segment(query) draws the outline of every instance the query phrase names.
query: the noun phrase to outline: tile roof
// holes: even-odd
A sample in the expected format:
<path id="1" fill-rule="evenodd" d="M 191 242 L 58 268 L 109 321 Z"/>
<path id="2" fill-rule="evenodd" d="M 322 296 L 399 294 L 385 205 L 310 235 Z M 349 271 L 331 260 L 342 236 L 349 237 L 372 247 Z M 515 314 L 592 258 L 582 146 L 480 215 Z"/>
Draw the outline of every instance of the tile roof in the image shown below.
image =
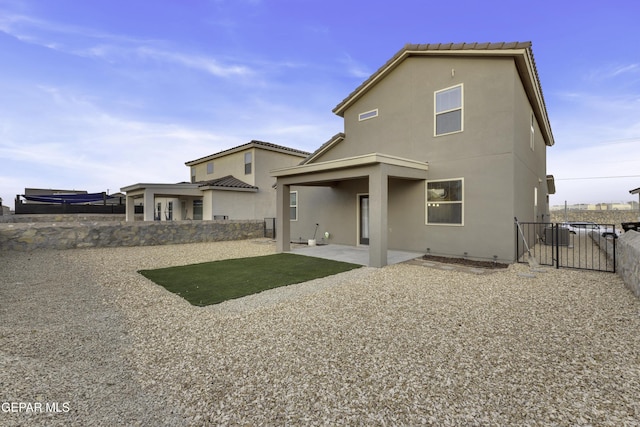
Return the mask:
<path id="1" fill-rule="evenodd" d="M 317 149 L 303 160 L 300 165 L 306 164 L 312 161 L 317 157 L 323 152 L 331 147 L 345 138 L 345 134 L 341 132 L 332 137 L 324 143 Z"/>
<path id="2" fill-rule="evenodd" d="M 255 147 L 273 151 L 285 152 L 302 157 L 308 156 L 310 153 L 308 152 L 292 148 L 258 140 L 253 140 L 248 143 L 225 150 L 190 161 L 184 163 L 189 166 L 236 152 Z"/>
<path id="3" fill-rule="evenodd" d="M 198 187 L 222 187 L 227 188 L 250 189 L 258 189 L 258 187 L 253 186 L 240 180 L 236 178 L 231 175 L 226 175 L 228 176 L 207 181 L 198 182 Z"/>

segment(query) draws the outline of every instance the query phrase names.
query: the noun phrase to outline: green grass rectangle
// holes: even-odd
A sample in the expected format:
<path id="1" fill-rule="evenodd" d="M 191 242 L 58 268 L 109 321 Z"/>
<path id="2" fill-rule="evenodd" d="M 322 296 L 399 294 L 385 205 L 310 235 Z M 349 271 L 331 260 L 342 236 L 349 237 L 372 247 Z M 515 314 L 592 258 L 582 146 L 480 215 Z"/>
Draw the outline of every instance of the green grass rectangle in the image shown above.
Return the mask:
<path id="1" fill-rule="evenodd" d="M 361 267 L 361 265 L 286 253 L 265 256 L 225 260 L 151 270 L 139 270 L 140 274 L 197 306 L 205 306 L 279 287 L 302 282 L 335 274 Z"/>

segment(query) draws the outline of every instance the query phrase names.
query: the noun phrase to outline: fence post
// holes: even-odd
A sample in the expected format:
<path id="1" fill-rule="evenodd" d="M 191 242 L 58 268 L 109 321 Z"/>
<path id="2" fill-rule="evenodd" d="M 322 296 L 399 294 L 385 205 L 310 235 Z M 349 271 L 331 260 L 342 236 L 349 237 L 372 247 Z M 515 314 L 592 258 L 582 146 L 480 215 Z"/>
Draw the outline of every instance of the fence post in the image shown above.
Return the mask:
<path id="1" fill-rule="evenodd" d="M 553 235 L 555 236 L 554 247 L 552 250 L 556 253 L 556 269 L 560 269 L 560 228 L 557 222 L 556 223 L 552 225 L 553 229 Z"/>
<path id="2" fill-rule="evenodd" d="M 613 273 L 616 273 L 616 253 L 617 235 L 615 229 L 615 223 L 613 226 L 613 236 L 612 240 L 613 250 Z"/>
<path id="3" fill-rule="evenodd" d="M 520 256 L 519 251 L 519 240 L 520 236 L 518 228 L 518 224 L 514 222 L 514 226 L 516 242 L 516 254 L 515 252 L 516 258 L 516 263 L 519 263 Z"/>

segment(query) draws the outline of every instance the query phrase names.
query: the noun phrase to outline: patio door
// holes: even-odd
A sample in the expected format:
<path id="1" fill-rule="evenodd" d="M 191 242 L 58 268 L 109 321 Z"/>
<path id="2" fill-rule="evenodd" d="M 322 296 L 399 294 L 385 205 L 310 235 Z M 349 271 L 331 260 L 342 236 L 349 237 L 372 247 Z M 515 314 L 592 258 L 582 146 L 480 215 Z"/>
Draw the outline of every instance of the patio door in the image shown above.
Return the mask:
<path id="1" fill-rule="evenodd" d="M 364 245 L 369 245 L 369 194 L 362 194 L 358 195 L 359 211 L 359 244 Z"/>

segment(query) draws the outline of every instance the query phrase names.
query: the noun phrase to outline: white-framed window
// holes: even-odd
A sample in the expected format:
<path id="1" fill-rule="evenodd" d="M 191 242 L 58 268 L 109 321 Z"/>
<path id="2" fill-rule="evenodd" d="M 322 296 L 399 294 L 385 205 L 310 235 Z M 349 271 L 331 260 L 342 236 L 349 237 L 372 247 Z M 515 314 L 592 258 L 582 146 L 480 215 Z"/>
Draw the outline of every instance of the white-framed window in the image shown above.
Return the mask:
<path id="1" fill-rule="evenodd" d="M 214 170 L 214 167 L 213 162 L 208 162 L 207 165 L 207 174 L 213 174 Z"/>
<path id="2" fill-rule="evenodd" d="M 196 181 L 196 168 L 195 166 L 191 166 L 190 170 L 191 174 L 191 183 L 195 183 Z"/>
<path id="3" fill-rule="evenodd" d="M 251 174 L 252 172 L 252 153 L 247 151 L 244 155 L 244 169 L 245 175 Z"/>
<path id="4" fill-rule="evenodd" d="M 533 113 L 533 111 L 530 116 L 530 147 L 533 152 L 535 148 L 535 117 Z"/>
<path id="5" fill-rule="evenodd" d="M 290 220 L 295 221 L 297 221 L 298 217 L 297 213 L 298 205 L 298 191 L 291 191 L 290 194 Z"/>
<path id="6" fill-rule="evenodd" d="M 444 135 L 463 131 L 463 84 L 434 92 L 434 109 L 435 113 L 434 126 L 434 136 Z"/>
<path id="7" fill-rule="evenodd" d="M 374 109 L 366 112 L 360 113 L 358 117 L 359 121 L 362 121 L 378 117 L 378 109 Z"/>
<path id="8" fill-rule="evenodd" d="M 464 225 L 464 178 L 456 178 L 448 180 L 440 180 L 428 181 L 426 185 L 426 224 L 434 225 Z"/>
<path id="9" fill-rule="evenodd" d="M 193 212 L 193 219 L 196 220 L 202 220 L 203 218 L 203 200 L 201 199 L 195 199 L 192 206 Z"/>

